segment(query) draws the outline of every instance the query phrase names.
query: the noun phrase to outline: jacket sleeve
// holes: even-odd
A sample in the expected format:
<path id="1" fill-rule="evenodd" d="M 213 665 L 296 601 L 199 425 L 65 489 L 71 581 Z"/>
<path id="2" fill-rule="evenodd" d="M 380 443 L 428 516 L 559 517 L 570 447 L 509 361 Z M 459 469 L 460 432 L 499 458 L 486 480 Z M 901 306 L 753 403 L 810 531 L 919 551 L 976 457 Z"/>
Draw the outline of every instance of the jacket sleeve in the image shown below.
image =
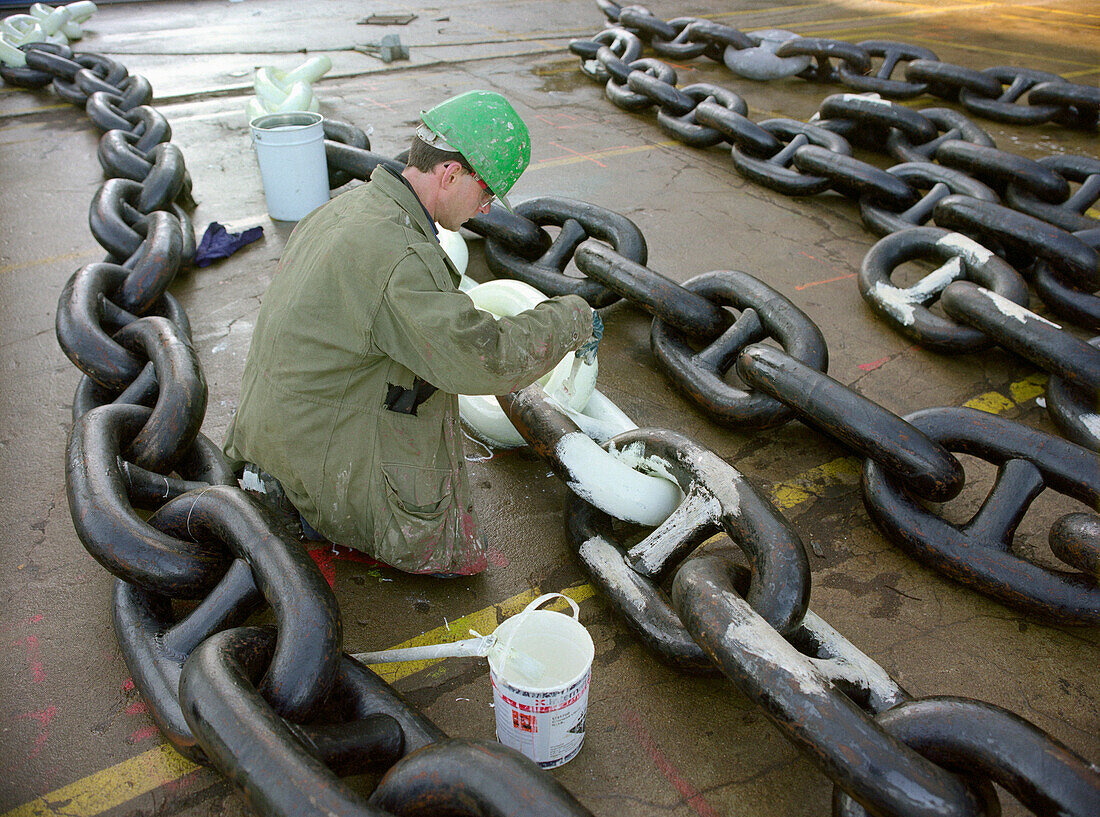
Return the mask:
<path id="1" fill-rule="evenodd" d="M 469 296 L 450 285 L 442 292 L 437 277 L 447 275 L 443 262 L 434 274 L 415 252 L 399 261 L 389 278 L 382 300 L 372 323 L 372 342 L 393 359 L 444 392 L 455 394 L 505 394 L 530 384 L 551 369 L 569 352 L 587 340 L 592 330 L 592 309 L 582 298 L 572 295 L 551 298 L 520 314 L 499 319 L 475 307 Z"/>

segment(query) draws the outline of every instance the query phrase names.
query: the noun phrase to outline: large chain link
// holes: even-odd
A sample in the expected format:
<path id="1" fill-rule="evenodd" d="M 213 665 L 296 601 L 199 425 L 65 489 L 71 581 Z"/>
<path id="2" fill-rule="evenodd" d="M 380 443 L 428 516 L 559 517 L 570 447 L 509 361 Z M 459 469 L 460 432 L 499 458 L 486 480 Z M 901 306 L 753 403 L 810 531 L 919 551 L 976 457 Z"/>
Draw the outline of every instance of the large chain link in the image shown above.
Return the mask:
<path id="1" fill-rule="evenodd" d="M 143 84 L 106 58 L 31 46 L 26 69 L 0 70 L 6 80 L 34 88 L 50 84 L 118 131 L 105 149 L 116 177 L 96 194 L 91 221 L 110 258 L 74 274 L 58 308 L 58 338 L 85 375 L 77 394 L 69 456 L 69 501 L 82 542 L 116 577 L 116 628 L 136 681 L 168 738 L 184 752 L 208 759 L 235 781 L 265 814 L 306 814 L 295 780 L 314 780 L 315 813 L 377 813 L 414 795 L 445 811 L 476 793 L 484 813 L 515 814 L 533 793 L 551 814 L 586 814 L 566 792 L 517 754 L 495 745 L 449 740 L 366 669 L 340 652 L 339 620 L 330 591 L 301 549 L 237 487 L 216 447 L 199 433 L 207 393 L 183 311 L 165 290 L 195 241 L 186 215 L 190 186 L 177 151 L 159 148 L 171 135 L 141 99 Z M 943 769 L 963 768 L 998 781 L 1039 812 L 1053 802 L 1067 814 L 1084 814 L 1100 794 L 1100 776 L 1083 760 L 1026 722 L 976 701 L 913 701 L 883 670 L 808 610 L 809 573 L 802 543 L 781 514 L 720 458 L 674 432 L 641 428 L 606 443 L 680 486 L 684 501 L 639 544 L 628 548 L 615 539 L 608 519 L 581 498 L 570 500 L 568 528 L 582 561 L 639 633 L 675 664 L 725 673 L 819 763 L 843 791 L 881 813 L 982 814 L 989 787 L 969 787 Z M 762 426 L 798 415 L 866 456 L 866 472 L 927 500 L 945 500 L 962 488 L 962 468 L 948 449 L 975 451 L 978 445 L 922 429 L 920 417 L 899 418 L 826 377 L 824 341 L 810 320 L 777 293 L 744 273 L 710 272 L 680 287 L 645 268 L 644 238 L 639 252 L 622 253 L 623 231 L 577 217 L 577 203 L 554 204 L 550 222 L 569 234 L 555 245 L 537 220 L 493 210 L 469 225 L 540 267 L 561 271 L 572 256 L 581 271 L 653 312 L 656 321 L 711 344 L 690 366 L 722 375 L 733 366 L 769 409 Z M 878 208 L 916 209 L 922 198 L 902 173 L 890 174 L 850 158 L 842 135 L 818 124 L 752 124 L 739 97 L 714 86 L 676 89 L 673 69 L 655 61 L 621 61 L 632 49 L 628 31 L 586 52 L 607 74 L 607 89 L 638 109 L 660 104 L 665 126 L 691 143 L 731 142 L 736 153 L 812 181 L 799 194 L 834 188 Z M 1009 476 L 979 529 L 1009 537 L 1029 503 L 1046 484 L 1097 501 L 1097 487 L 1033 454 L 1046 446 L 1002 419 L 992 456 Z M 660 24 L 647 12 L 599 0 L 671 55 L 721 60 L 753 43 L 734 29 L 689 19 Z M 951 316 L 980 328 L 991 297 L 960 281 L 966 267 L 978 283 L 1015 287 L 970 248 L 947 258 L 950 268 L 911 302 L 942 291 Z M 822 112 L 824 122 L 856 120 L 925 145 L 960 127 L 947 119 L 918 119 L 839 99 Z M 779 46 L 775 57 L 817 59 L 807 78 L 866 77 L 872 63 L 857 48 L 821 41 Z M 1063 338 L 1036 334 L 1027 315 L 1018 336 L 992 338 L 1052 367 L 1070 389 L 1096 388 L 1092 356 L 1076 346 L 1074 363 L 1051 363 L 1045 349 Z M 963 89 L 1013 107 L 1012 88 L 1027 83 L 1070 102 L 1050 115 L 1079 125 L 1089 117 L 1089 96 L 1049 92 L 1065 82 L 984 74 Z M 1065 562 L 1086 571 L 1100 560 L 1095 516 L 1060 519 L 1051 539 Z M 330 166 L 339 178 L 365 178 L 381 162 L 401 167 L 349 135 L 326 131 Z M 1025 242 L 1009 248 L 1042 259 L 1056 282 L 1089 286 L 1089 255 L 1074 244 L 1050 253 Z M 389 764 L 420 746 L 428 750 L 395 765 L 367 805 L 343 786 L 335 775 L 355 772 L 362 761 Z M 1066 583 L 1080 594 L 1073 610 L 1003 599 L 1071 620 L 1100 621 L 1095 581 L 1077 576 Z M 688 554 L 721 528 L 754 564 L 751 575 L 726 558 Z M 542 420 L 538 395 L 500 401 L 521 432 L 561 427 Z M 983 237 L 1008 238 L 947 196 L 930 206 Z M 276 610 L 277 629 L 233 628 L 265 599 Z M 862 50 L 889 62 L 929 63 L 929 56 L 881 45 Z M 1044 203 L 1061 195 L 1024 172 L 1008 181 Z M 170 598 L 203 599 L 190 616 L 174 622 Z M 239 760 L 258 745 L 270 747 L 269 762 L 242 767 Z M 1011 749 L 992 758 L 974 747 L 993 735 Z M 683 557 L 669 599 L 655 583 Z M 1090 454 L 1061 440 L 1063 464 Z M 530 437 L 542 453 L 556 451 L 557 437 Z M 1042 770 L 1026 764 L 1037 751 L 1052 759 Z M 755 343 L 772 332 L 788 351 Z M 937 75 L 928 88 L 949 88 L 947 75 Z M 858 809 L 838 794 L 838 814 Z M 178 256 L 171 232 L 172 218 L 180 229 Z M 154 144 L 141 143 L 149 132 L 165 137 Z M 306 620 L 315 644 L 301 642 Z M 144 520 L 135 507 L 157 511 Z"/>
<path id="2" fill-rule="evenodd" d="M 1100 797 L 1096 768 L 1014 714 L 974 700 L 934 698 L 914 701 L 877 665 L 806 608 L 809 575 L 798 572 L 800 540 L 743 475 L 681 434 L 659 429 L 639 429 L 613 437 L 602 448 L 644 472 L 676 480 L 684 496 L 681 505 L 631 547 L 610 515 L 593 505 L 561 444 L 576 434 L 535 389 L 499 401 L 514 424 L 571 488 L 565 522 L 579 559 L 628 624 L 665 662 L 702 673 L 718 667 L 837 783 L 836 814 L 862 814 L 861 805 L 881 814 L 984 814 L 996 809 L 992 781 L 1005 787 L 1036 813 L 1089 814 Z M 627 30 L 575 47 L 614 103 L 634 112 L 658 104 L 666 117 L 695 125 L 717 123 L 742 157 L 773 164 L 759 175 L 799 194 L 832 188 L 860 200 L 865 209 L 902 211 L 893 231 L 868 256 L 860 289 L 877 293 L 879 312 L 943 349 L 1004 345 L 1054 373 L 1069 389 L 1096 389 L 1093 349 L 1026 310 L 1027 289 L 1016 270 L 980 244 L 993 238 L 1014 263 L 1041 261 L 1063 282 L 1089 287 L 1096 260 L 1054 232 L 1056 248 L 996 226 L 1006 217 L 997 201 L 1009 183 L 1042 201 L 1063 201 L 1070 193 L 1054 177 L 1007 154 L 960 150 L 960 139 L 986 149 L 989 137 L 955 112 L 922 120 L 880 99 L 843 95 L 823 105 L 818 125 L 791 122 L 755 127 L 729 98 L 700 101 L 676 86 L 672 68 L 649 58 L 626 64 L 619 56 L 638 52 Z M 1090 514 L 1068 514 L 1051 529 L 1052 551 L 1074 571 L 1051 571 L 1008 554 L 1008 542 L 1033 499 L 1048 486 L 1100 507 L 1093 453 L 1004 419 L 966 410 L 937 409 L 902 419 L 849 389 L 786 351 L 761 344 L 758 304 L 728 297 L 748 286 L 739 273 L 707 272 L 706 287 L 681 286 L 600 244 L 584 242 L 574 252 L 578 268 L 698 342 L 730 337 L 720 350 L 697 353 L 723 373 L 733 365 L 746 385 L 863 456 L 868 508 L 890 538 L 950 576 L 1041 617 L 1075 622 L 1100 623 L 1100 593 L 1093 570 L 1100 561 L 1100 519 Z M 952 450 L 988 458 L 1001 468 L 996 488 L 969 526 L 930 522 L 923 501 L 942 502 L 959 493 L 966 477 Z M 867 129 L 879 144 L 929 145 L 928 154 L 889 174 L 851 158 L 840 133 Z M 691 48 L 691 20 L 660 25 L 644 10 L 600 0 L 600 8 L 682 57 L 704 53 Z M 866 75 L 857 53 L 825 43 L 802 43 L 776 55 L 816 57 L 815 79 L 829 75 L 828 59 L 839 55 L 851 71 Z M 942 265 L 927 280 L 903 290 L 889 282 L 896 265 L 923 256 Z M 753 564 L 748 571 L 732 556 L 694 551 L 717 531 L 723 531 Z M 894 486 L 886 511 L 901 514 L 893 533 L 879 506 L 880 485 Z M 928 55 L 881 46 L 883 60 L 929 61 Z M 938 211 L 962 233 L 920 225 Z M 949 318 L 931 321 L 927 307 L 942 295 Z M 960 192 L 969 196 L 962 213 L 993 214 L 963 225 Z M 696 296 L 727 288 L 723 302 Z M 657 582 L 673 574 L 671 600 Z M 742 503 L 738 522 L 729 511 L 734 497 Z M 943 152 L 944 166 L 923 161 Z"/>
<path id="3" fill-rule="evenodd" d="M 537 801 L 540 813 L 577 817 L 589 813 L 545 772 L 519 753 L 491 742 L 451 740 L 374 674 L 342 652 L 342 627 L 336 599 L 313 560 L 273 514 L 241 489 L 218 447 L 200 433 L 208 389 L 184 309 L 167 291 L 178 271 L 189 266 L 196 246 L 189 216 L 191 181 L 165 118 L 151 106 L 149 84 L 110 59 L 47 44 L 25 45 L 26 67 L 0 69 L 5 82 L 32 88 L 52 87 L 61 97 L 84 107 L 103 134 L 97 151 L 108 178 L 93 197 L 89 221 L 93 234 L 110 255 L 75 272 L 63 290 L 57 309 L 57 338 L 66 355 L 84 374 L 75 396 L 66 475 L 69 505 L 77 535 L 92 556 L 117 577 L 113 601 L 116 636 L 135 684 L 167 742 L 190 759 L 214 765 L 236 784 L 260 813 L 274 815 L 388 814 L 414 797 L 440 811 L 521 817 Z M 363 133 L 353 126 L 329 123 L 330 150 L 354 152 L 355 170 L 378 164 Z M 368 803 L 341 782 L 339 777 L 391 767 Z M 274 612 L 275 628 L 241 628 L 250 614 L 267 606 Z M 182 619 L 173 612 L 174 599 L 199 601 Z M 335 182 L 360 176 L 335 168 Z"/>
<path id="4" fill-rule="evenodd" d="M 795 75 L 812 82 L 837 82 L 861 92 L 873 92 L 884 98 L 906 100 L 926 94 L 961 103 L 968 111 L 992 120 L 1019 125 L 1041 124 L 1052 121 L 1070 127 L 1094 131 L 1100 112 L 1100 88 L 1072 83 L 1059 75 L 1020 67 L 996 66 L 981 71 L 940 61 L 936 54 L 927 48 L 896 41 L 870 40 L 855 43 L 819 37 L 803 37 L 788 31 L 772 30 L 744 33 L 733 27 L 691 17 L 663 21 L 641 6 L 623 6 L 613 0 L 596 0 L 609 24 L 648 46 L 659 56 L 682 61 L 702 56 L 724 64 L 735 74 L 762 81 Z M 904 79 L 891 78 L 902 64 Z M 876 59 L 879 67 L 872 74 Z"/>
<path id="5" fill-rule="evenodd" d="M 879 814 L 984 815 L 998 810 L 990 779 L 1001 784 L 1037 813 L 1089 814 L 1100 793 L 1100 773 L 1085 760 L 1020 717 L 980 701 L 931 698 L 914 701 L 881 667 L 808 609 L 810 578 L 803 542 L 781 513 L 756 491 L 749 480 L 711 452 L 682 435 L 663 429 L 637 429 L 614 437 L 603 448 L 643 470 L 675 479 L 684 493 L 681 505 L 631 548 L 622 542 L 614 520 L 589 502 L 560 456 L 560 441 L 572 433 L 535 388 L 499 400 L 515 425 L 573 489 L 566 502 L 566 530 L 581 562 L 625 622 L 661 660 L 686 671 L 706 673 L 719 669 L 836 783 L 835 814 L 862 814 L 850 797 Z M 928 456 L 959 465 L 948 451 L 917 427 L 838 385 L 823 386 L 824 374 L 801 366 L 800 381 L 782 395 L 816 393 L 823 407 L 839 399 L 852 406 L 838 424 L 840 439 L 858 429 L 856 448 L 869 454 L 865 469 L 880 468 L 911 491 L 910 481 L 897 476 L 913 457 Z M 1060 521 L 1059 550 L 1081 566 L 1098 563 L 1095 539 L 1100 530 L 1095 516 Z M 1098 621 L 1095 585 L 1084 599 L 1088 611 L 1046 608 L 1041 612 Z M 698 549 L 717 532 L 724 532 L 750 562 L 751 570 L 741 565 L 739 557 L 715 547 Z M 1011 532 L 1010 512 L 1002 501 L 984 515 L 986 527 Z M 1029 430 L 995 417 L 1002 425 L 990 434 L 1014 452 L 1013 439 Z M 792 363 L 786 354 L 758 345 L 743 352 L 738 365 L 761 355 Z M 1075 449 L 1065 469 L 1079 468 L 1085 451 L 1060 440 L 1058 444 Z M 941 497 L 962 485 L 946 488 L 925 480 Z M 672 575 L 671 599 L 658 583 Z M 887 446 L 873 446 L 875 435 L 890 438 Z M 1000 750 L 982 752 L 981 746 L 997 744 Z"/>

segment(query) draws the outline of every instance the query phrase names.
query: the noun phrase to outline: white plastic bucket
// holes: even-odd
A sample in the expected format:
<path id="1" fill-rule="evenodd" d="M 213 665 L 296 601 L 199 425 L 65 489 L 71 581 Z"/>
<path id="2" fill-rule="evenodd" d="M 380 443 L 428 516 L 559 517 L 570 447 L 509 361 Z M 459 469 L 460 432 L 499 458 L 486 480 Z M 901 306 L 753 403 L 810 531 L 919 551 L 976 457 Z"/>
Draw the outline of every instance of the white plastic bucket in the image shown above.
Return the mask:
<path id="1" fill-rule="evenodd" d="M 579 609 L 575 601 L 558 593 L 550 593 L 535 599 L 520 614 L 510 617 L 497 627 L 494 634 L 505 649 L 488 656 L 493 690 L 497 740 L 503 744 L 517 750 L 544 768 L 559 767 L 576 756 L 583 744 L 594 646 L 590 635 L 578 619 Z M 539 679 L 531 679 L 515 670 L 510 657 L 513 650 L 540 661 L 544 671 Z M 574 616 L 535 608 L 554 597 L 567 598 Z"/>
<path id="2" fill-rule="evenodd" d="M 297 221 L 329 200 L 327 165 L 324 145 L 323 118 L 320 114 L 306 111 L 291 111 L 261 115 L 251 120 L 250 126 L 259 166 L 269 215 L 273 220 Z"/>

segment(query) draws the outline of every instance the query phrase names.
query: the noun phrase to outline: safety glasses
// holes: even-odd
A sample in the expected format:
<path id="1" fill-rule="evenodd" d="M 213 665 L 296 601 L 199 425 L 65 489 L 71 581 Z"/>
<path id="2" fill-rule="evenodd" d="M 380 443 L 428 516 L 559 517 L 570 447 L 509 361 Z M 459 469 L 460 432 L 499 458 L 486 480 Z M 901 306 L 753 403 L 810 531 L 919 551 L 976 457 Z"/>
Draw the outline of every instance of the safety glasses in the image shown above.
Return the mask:
<path id="1" fill-rule="evenodd" d="M 467 173 L 482 189 L 481 196 L 479 202 L 479 207 L 483 208 L 489 205 L 494 201 L 496 197 L 490 190 L 486 182 L 474 171 L 466 168 L 463 168 Z"/>

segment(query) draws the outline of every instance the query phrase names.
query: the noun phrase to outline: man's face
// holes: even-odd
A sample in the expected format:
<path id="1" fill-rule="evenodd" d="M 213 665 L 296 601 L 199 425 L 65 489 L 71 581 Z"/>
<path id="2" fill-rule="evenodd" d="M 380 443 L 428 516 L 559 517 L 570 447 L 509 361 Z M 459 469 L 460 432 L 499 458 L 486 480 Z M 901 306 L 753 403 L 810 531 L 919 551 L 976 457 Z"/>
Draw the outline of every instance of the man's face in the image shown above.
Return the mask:
<path id="1" fill-rule="evenodd" d="M 444 163 L 441 181 L 441 193 L 435 215 L 438 223 L 446 229 L 456 231 L 468 220 L 479 213 L 487 214 L 494 197 L 480 179 L 457 162 Z"/>

